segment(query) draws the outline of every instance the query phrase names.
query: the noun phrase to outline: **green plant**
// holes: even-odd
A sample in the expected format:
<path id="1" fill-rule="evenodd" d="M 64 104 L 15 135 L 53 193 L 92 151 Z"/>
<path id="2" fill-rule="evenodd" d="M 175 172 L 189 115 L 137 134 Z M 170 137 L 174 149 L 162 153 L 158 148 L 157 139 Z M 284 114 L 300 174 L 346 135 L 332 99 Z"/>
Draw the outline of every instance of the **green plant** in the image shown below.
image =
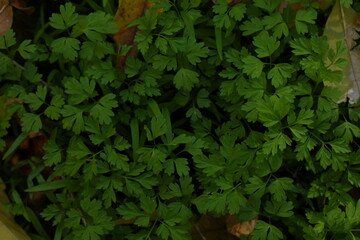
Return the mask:
<path id="1" fill-rule="evenodd" d="M 359 239 L 360 203 L 348 193 L 360 186 L 359 109 L 346 103 L 336 104 L 341 94 L 337 89 L 324 85 L 324 81 L 337 82 L 342 78 L 342 71 L 334 71 L 327 61 L 343 69 L 345 65 L 342 57 L 347 50 L 340 41 L 330 57 L 327 38 L 322 35 L 325 22 L 315 22 L 326 17 L 326 12 L 318 9 L 316 4 L 307 0 L 287 2 L 301 4 L 306 7 L 294 14 L 289 6 L 281 12 L 277 9 L 282 0 L 256 0 L 229 5 L 224 1 L 161 1 L 132 24 L 138 28 L 135 39 L 139 53 L 137 58 L 127 57 L 124 73 L 115 68 L 117 51 L 109 35 L 116 33 L 115 24 L 105 7 L 85 16 L 84 3 L 77 5 L 68 2 L 34 33 L 33 41 L 16 39 L 14 31 L 10 30 L 0 39 L 1 59 L 0 73 L 1 93 L 4 97 L 24 99 L 25 104 L 17 112 L 21 120 L 22 139 L 27 133 L 41 131 L 49 136 L 43 159 L 32 165 L 33 171 L 27 178 L 27 193 L 45 191 L 49 203 L 40 215 L 42 219 L 53 222 L 53 231 L 46 233 L 39 222 L 32 231 L 34 239 L 48 239 L 50 234 L 54 239 L 192 239 L 188 232 L 192 225 L 191 220 L 207 212 L 217 215 L 236 214 L 240 222 L 260 217 L 249 239 L 300 239 Z M 13 183 L 12 194 L 14 204 L 8 208 L 30 221 L 37 218 L 17 194 L 19 181 L 8 177 L 8 181 Z M 46 179 L 40 174 L 44 166 L 52 167 L 53 173 Z M 116 224 L 118 219 L 133 220 L 131 225 Z M 16 147 L 11 147 L 3 157 L 8 160 Z M 126 55 L 127 46 L 121 46 L 121 54 Z M 13 60 L 19 61 L 23 66 L 14 65 Z M 352 1 L 340 1 L 347 5 Z"/>

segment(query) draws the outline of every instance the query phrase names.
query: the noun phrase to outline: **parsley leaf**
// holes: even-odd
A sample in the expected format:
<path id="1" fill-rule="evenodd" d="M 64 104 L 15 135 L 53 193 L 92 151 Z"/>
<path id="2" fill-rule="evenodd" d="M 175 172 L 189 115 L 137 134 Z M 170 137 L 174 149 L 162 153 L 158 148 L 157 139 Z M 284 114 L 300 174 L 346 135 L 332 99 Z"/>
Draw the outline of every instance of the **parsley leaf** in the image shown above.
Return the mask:
<path id="1" fill-rule="evenodd" d="M 264 29 L 263 24 L 263 22 L 258 18 L 254 17 L 249 20 L 245 21 L 241 26 L 240 24 L 240 30 L 244 31 L 243 32 L 243 35 L 246 36 L 254 34 L 254 33 L 262 31 Z"/>
<path id="2" fill-rule="evenodd" d="M 67 37 L 63 37 L 57 39 L 52 42 L 50 48 L 51 46 L 52 51 L 55 53 L 61 54 L 65 58 L 69 60 L 75 60 L 78 56 L 78 50 L 80 50 L 80 41 L 74 38 Z"/>
<path id="3" fill-rule="evenodd" d="M 29 44 L 32 42 L 29 40 L 24 40 L 20 45 L 17 50 L 18 50 L 21 56 L 25 59 L 29 59 L 33 56 L 30 56 L 35 53 L 36 49 L 36 45 L 34 44 Z"/>
<path id="4" fill-rule="evenodd" d="M 246 184 L 245 189 L 244 189 L 246 193 L 253 195 L 255 198 L 260 199 L 265 193 L 267 183 L 263 182 L 259 177 L 255 176 L 252 177 L 248 179 L 250 183 Z"/>
<path id="5" fill-rule="evenodd" d="M 242 3 L 238 3 L 240 4 L 237 4 L 232 7 L 231 8 L 229 12 L 229 16 L 238 21 L 240 21 L 244 18 L 247 8 L 246 10 L 246 5 Z"/>
<path id="6" fill-rule="evenodd" d="M 52 165 L 60 163 L 62 158 L 61 151 L 61 150 L 55 141 L 51 140 L 49 141 L 48 141 L 44 147 L 44 149 L 47 153 L 48 154 L 44 155 L 45 164 L 48 166 L 52 166 Z"/>
<path id="7" fill-rule="evenodd" d="M 60 5 L 60 14 L 52 14 L 52 15 L 49 20 L 50 20 L 49 25 L 56 29 L 65 30 L 76 24 L 78 20 L 79 15 L 75 12 L 75 7 L 69 2 L 64 5 Z"/>
<path id="8" fill-rule="evenodd" d="M 275 200 L 279 202 L 282 202 L 286 200 L 286 194 L 285 192 L 286 190 L 290 190 L 294 188 L 293 181 L 291 178 L 278 178 L 270 184 L 268 188 L 268 189 L 273 195 Z"/>
<path id="9" fill-rule="evenodd" d="M 39 86 L 38 85 L 36 94 L 32 93 L 26 95 L 24 99 L 26 103 L 28 103 L 30 107 L 34 110 L 36 110 L 40 108 L 45 102 L 45 100 L 47 93 L 47 88 L 43 86 Z"/>
<path id="10" fill-rule="evenodd" d="M 102 97 L 97 104 L 90 109 L 90 116 L 99 121 L 100 124 L 107 124 L 111 123 L 111 119 L 114 115 L 113 111 L 110 109 L 117 107 L 119 103 L 115 100 L 116 96 L 115 94 L 109 93 Z"/>
<path id="11" fill-rule="evenodd" d="M 117 32 L 116 28 L 116 24 L 113 20 L 112 16 L 109 15 L 104 12 L 94 12 L 85 16 L 81 16 L 77 25 L 74 26 L 73 35 L 74 37 L 78 37 L 79 35 L 84 34 L 88 37 L 87 38 L 94 42 L 99 41 L 104 41 L 104 35 L 101 34 L 112 34 Z"/>
<path id="12" fill-rule="evenodd" d="M 163 163 L 167 157 L 165 153 L 164 153 L 160 150 L 156 148 L 148 148 L 142 147 L 144 148 L 140 148 L 137 152 L 139 154 L 139 158 L 138 160 L 147 164 L 147 169 L 152 170 L 153 170 L 153 172 L 157 174 L 158 173 L 163 169 Z"/>
<path id="13" fill-rule="evenodd" d="M 269 240 L 267 239 L 276 240 L 283 239 L 284 237 L 281 231 L 276 227 L 265 222 L 261 220 L 259 220 L 255 226 L 255 229 L 251 235 L 251 239 L 258 240 Z"/>
<path id="14" fill-rule="evenodd" d="M 277 7 L 280 4 L 281 0 L 271 0 L 273 1 L 265 0 L 254 0 L 254 5 L 264 10 L 265 10 L 270 13 L 274 11 Z"/>
<path id="15" fill-rule="evenodd" d="M 280 45 L 280 42 L 276 40 L 277 39 L 273 36 L 270 36 L 268 32 L 269 31 L 263 31 L 255 37 L 254 38 L 253 42 L 254 46 L 256 46 L 255 52 L 256 52 L 258 57 L 261 58 L 271 56 Z"/>
<path id="16" fill-rule="evenodd" d="M 32 113 L 25 113 L 21 119 L 21 120 L 23 123 L 22 128 L 24 132 L 28 132 L 32 131 L 36 133 L 42 128 L 42 122 L 40 116 Z"/>
<path id="17" fill-rule="evenodd" d="M 280 201 L 281 202 L 274 200 L 276 201 L 267 201 L 265 207 L 265 209 L 268 213 L 273 214 L 280 217 L 286 217 L 284 218 L 290 217 L 294 215 L 294 213 L 292 210 L 294 207 L 292 202 L 290 201 L 284 201 L 286 202 Z"/>
<path id="18" fill-rule="evenodd" d="M 289 64 L 285 63 L 280 63 L 282 64 L 276 64 L 269 72 L 267 76 L 273 80 L 271 82 L 273 86 L 277 88 L 286 84 L 286 80 L 291 77 L 291 75 L 293 71 L 293 67 Z"/>
<path id="19" fill-rule="evenodd" d="M 16 44 L 15 33 L 12 29 L 8 30 L 7 30 L 4 35 L 0 37 L 0 49 L 6 49 Z"/>
<path id="20" fill-rule="evenodd" d="M 257 78 L 261 76 L 263 68 L 264 68 L 264 63 L 260 60 L 257 58 L 253 56 L 246 56 L 248 57 L 244 57 L 242 60 L 244 63 L 243 68 L 245 73 L 252 77 L 253 78 Z"/>
<path id="21" fill-rule="evenodd" d="M 207 48 L 203 42 L 197 43 L 196 43 L 194 38 L 189 38 L 188 41 L 186 49 L 187 49 L 187 53 L 186 55 L 188 59 L 191 64 L 196 65 L 196 63 L 198 63 L 202 60 L 199 58 L 203 58 L 208 56 L 209 49 Z"/>
<path id="22" fill-rule="evenodd" d="M 51 105 L 46 108 L 45 112 L 44 112 L 46 116 L 47 116 L 51 119 L 56 120 L 58 120 L 60 116 L 61 108 L 65 103 L 63 97 L 59 94 L 53 97 L 50 103 Z"/>
<path id="23" fill-rule="evenodd" d="M 71 130 L 75 133 L 78 134 L 82 131 L 84 130 L 85 126 L 84 127 L 83 111 L 80 109 L 70 105 L 65 105 L 63 109 L 62 108 L 61 113 L 65 118 L 62 120 L 63 126 L 66 129 Z"/>
<path id="24" fill-rule="evenodd" d="M 198 73 L 192 70 L 184 68 L 180 68 L 175 75 L 173 80 L 176 88 L 178 89 L 182 89 L 186 91 L 190 91 L 194 86 L 196 84 L 199 82 L 199 78 L 198 80 L 199 75 Z"/>
<path id="25" fill-rule="evenodd" d="M 269 16 L 265 16 L 263 21 L 263 25 L 264 25 L 266 30 L 268 30 L 273 29 L 271 30 L 275 33 L 273 35 L 278 38 L 279 38 L 283 35 L 288 37 L 289 31 L 287 24 L 284 22 L 283 18 L 280 13 L 275 13 Z"/>
<path id="26" fill-rule="evenodd" d="M 74 78 L 68 78 L 64 79 L 65 81 L 65 85 L 64 83 L 65 89 L 65 93 L 69 94 L 70 96 L 68 102 L 71 104 L 77 104 L 81 103 L 89 98 L 95 96 L 94 92 L 96 84 L 94 80 L 91 80 L 86 77 L 80 77 L 79 81 Z"/>
<path id="27" fill-rule="evenodd" d="M 317 13 L 313 8 L 309 8 L 305 10 L 299 10 L 296 14 L 295 21 L 295 25 L 296 29 L 299 34 L 307 33 L 308 32 L 308 28 L 307 24 L 315 24 L 315 21 L 314 21 L 317 17 Z"/>

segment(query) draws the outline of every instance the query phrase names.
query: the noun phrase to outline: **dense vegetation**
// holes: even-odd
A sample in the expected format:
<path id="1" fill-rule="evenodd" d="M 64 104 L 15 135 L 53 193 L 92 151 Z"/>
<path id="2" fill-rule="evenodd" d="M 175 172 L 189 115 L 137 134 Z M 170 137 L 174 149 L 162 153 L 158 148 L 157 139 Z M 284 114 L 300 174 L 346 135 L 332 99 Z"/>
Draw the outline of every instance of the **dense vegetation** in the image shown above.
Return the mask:
<path id="1" fill-rule="evenodd" d="M 340 82 L 347 64 L 342 55 L 349 50 L 341 41 L 329 53 L 328 40 L 323 34 L 325 23 L 332 8 L 320 9 L 318 4 L 307 0 L 270 0 L 235 1 L 181 0 L 160 1 L 131 25 L 138 27 L 135 38 L 138 52 L 135 57 L 127 56 L 131 46 L 117 46 L 112 37 L 117 31 L 113 17 L 116 11 L 117 1 L 27 1 L 35 6 L 35 14 L 28 16 L 16 11 L 14 28 L 0 38 L 0 130 L 2 155 L 1 176 L 7 185 L 12 204 L 6 207 L 18 216 L 17 220 L 34 239 L 133 239 L 162 239 L 183 240 L 192 238 L 188 232 L 201 214 L 210 213 L 216 216 L 235 214 L 239 222 L 259 219 L 249 239 L 259 240 L 296 239 L 318 240 L 327 239 L 360 239 L 360 203 L 357 198 L 360 181 L 360 162 L 359 139 L 360 109 L 347 103 L 337 103 L 342 93 L 324 82 Z M 39 154 L 21 153 L 21 143 L 40 136 L 47 140 Z M 127 60 L 123 71 L 116 65 L 120 55 Z M 39 192 L 45 193 L 34 207 L 30 200 Z M 13 161 L 15 154 L 22 157 L 17 163 Z M 351 1 L 339 1 L 347 8 Z M 293 7 L 295 3 L 303 5 L 297 9 Z M 332 70 L 334 65 L 342 70 Z M 122 224 L 127 219 L 132 224 Z"/>

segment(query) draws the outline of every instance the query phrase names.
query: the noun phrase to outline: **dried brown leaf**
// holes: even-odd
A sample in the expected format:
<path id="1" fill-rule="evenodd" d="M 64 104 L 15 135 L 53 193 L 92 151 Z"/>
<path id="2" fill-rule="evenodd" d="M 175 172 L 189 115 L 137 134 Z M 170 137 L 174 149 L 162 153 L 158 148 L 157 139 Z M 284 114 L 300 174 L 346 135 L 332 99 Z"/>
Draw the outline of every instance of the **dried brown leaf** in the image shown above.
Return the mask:
<path id="1" fill-rule="evenodd" d="M 214 217 L 213 215 L 209 214 L 204 214 L 206 215 L 202 215 L 200 219 L 194 224 L 193 228 L 189 231 L 192 237 L 192 239 L 197 240 L 233 240 L 237 239 L 235 236 L 228 232 L 227 225 L 227 220 L 229 215 L 227 215 L 219 217 Z"/>
<path id="2" fill-rule="evenodd" d="M 7 30 L 11 29 L 12 24 L 13 22 L 13 12 L 11 4 L 10 6 L 7 0 L 0 0 L 0 37 L 4 35 Z"/>
<path id="3" fill-rule="evenodd" d="M 136 56 L 136 50 L 134 41 L 135 35 L 138 30 L 136 27 L 126 27 L 131 23 L 138 18 L 144 15 L 145 11 L 152 5 L 150 1 L 144 0 L 119 0 L 118 8 L 114 18 L 115 22 L 117 23 L 118 33 L 115 34 L 114 37 L 115 42 L 119 45 L 128 45 L 133 46 L 126 56 L 119 56 L 117 64 L 120 69 L 122 69 L 125 67 L 125 63 L 127 56 Z"/>
<path id="4" fill-rule="evenodd" d="M 236 215 L 227 215 L 226 223 L 227 227 L 227 231 L 231 234 L 237 237 L 239 237 L 243 235 L 250 235 L 253 231 L 255 227 L 257 220 L 257 216 L 254 220 L 239 223 L 236 218 Z"/>
<path id="5" fill-rule="evenodd" d="M 27 7 L 25 3 L 21 0 L 16 0 L 12 2 L 11 5 L 12 6 L 20 10 L 21 10 L 30 15 L 31 14 L 35 11 L 35 8 L 31 6 L 29 7 Z"/>
<path id="6" fill-rule="evenodd" d="M 19 0 L 12 1 L 6 0 L 0 0 L 0 37 L 4 35 L 7 30 L 11 29 L 13 21 L 13 7 L 23 11 L 28 14 L 32 14 L 36 8 L 32 7 L 26 7 L 26 5 L 23 1 Z"/>

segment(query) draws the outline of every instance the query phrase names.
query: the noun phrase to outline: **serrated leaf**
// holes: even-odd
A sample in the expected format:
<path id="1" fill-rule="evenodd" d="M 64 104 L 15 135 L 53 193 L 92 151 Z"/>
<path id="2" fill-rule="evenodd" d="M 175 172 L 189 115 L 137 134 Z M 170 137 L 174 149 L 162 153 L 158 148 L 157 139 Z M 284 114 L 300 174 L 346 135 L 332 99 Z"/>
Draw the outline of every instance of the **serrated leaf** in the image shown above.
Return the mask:
<path id="1" fill-rule="evenodd" d="M 356 206 L 351 200 L 346 206 L 346 210 L 345 210 L 347 218 L 350 220 L 350 224 L 356 224 L 360 222 L 360 200 L 358 200 L 356 204 Z"/>
<path id="2" fill-rule="evenodd" d="M 92 41 L 96 42 L 97 41 L 102 41 L 104 37 L 102 34 L 112 34 L 117 32 L 116 28 L 116 24 L 113 20 L 112 16 L 102 11 L 96 11 L 84 16 L 80 19 L 78 24 L 74 26 L 73 32 L 76 37 L 83 33 Z"/>
<path id="3" fill-rule="evenodd" d="M 246 36 L 254 34 L 254 33 L 262 31 L 264 29 L 262 21 L 258 18 L 254 17 L 249 20 L 245 21 L 240 27 L 240 31 L 241 29 L 243 31 L 243 35 Z"/>
<path id="4" fill-rule="evenodd" d="M 247 200 L 242 193 L 241 194 L 238 190 L 234 190 L 227 195 L 227 199 L 226 200 L 228 205 L 229 213 L 232 214 L 238 214 L 241 208 L 242 207 L 246 206 Z"/>
<path id="5" fill-rule="evenodd" d="M 75 132 L 74 133 L 78 134 L 82 131 L 83 131 L 85 127 L 84 126 L 83 112 L 78 108 L 74 107 L 70 105 L 65 105 L 63 109 L 62 108 L 61 113 L 64 117 L 62 121 L 64 129 L 72 130 Z"/>
<path id="6" fill-rule="evenodd" d="M 21 119 L 22 123 L 22 128 L 24 132 L 28 132 L 32 131 L 36 133 L 42 128 L 42 122 L 40 116 L 32 113 L 25 113 Z"/>
<path id="7" fill-rule="evenodd" d="M 299 34 L 303 34 L 308 32 L 308 28 L 307 24 L 315 24 L 315 20 L 317 17 L 317 13 L 314 9 L 310 8 L 309 8 L 305 10 L 299 10 L 296 14 L 295 21 L 295 25 L 296 29 Z"/>
<path id="8" fill-rule="evenodd" d="M 168 43 L 166 39 L 159 36 L 155 41 L 155 45 L 162 53 L 166 54 L 168 49 Z"/>
<path id="9" fill-rule="evenodd" d="M 18 50 L 21 56 L 25 59 L 29 59 L 31 58 L 31 54 L 34 54 L 36 50 L 36 45 L 34 44 L 30 44 L 31 42 L 31 40 L 24 40 L 19 46 L 17 50 Z"/>
<path id="10" fill-rule="evenodd" d="M 24 99 L 27 104 L 29 104 L 30 107 L 34 110 L 36 110 L 40 108 L 44 102 L 35 94 L 33 93 L 31 93 L 27 95 Z"/>
<path id="11" fill-rule="evenodd" d="M 275 155 L 280 149 L 280 151 L 284 151 L 286 148 L 286 147 L 291 145 L 292 141 L 287 135 L 281 132 L 277 133 L 273 133 L 266 135 L 269 137 L 263 146 L 263 150 L 265 154 L 270 154 Z"/>
<path id="12" fill-rule="evenodd" d="M 129 166 L 128 162 L 129 160 L 128 156 L 116 152 L 110 145 L 106 145 L 104 148 L 104 153 L 100 154 L 100 156 L 104 159 L 110 164 L 118 169 L 122 169 L 124 171 L 129 171 Z"/>
<path id="13" fill-rule="evenodd" d="M 220 15 L 215 15 L 213 18 L 213 20 L 215 27 L 219 28 L 226 27 L 224 28 L 229 28 L 231 24 L 231 21 L 229 15 L 225 14 L 218 14 Z"/>
<path id="14" fill-rule="evenodd" d="M 224 166 L 222 166 L 223 159 L 219 156 L 210 155 L 209 158 L 204 155 L 200 155 L 198 156 L 194 156 L 194 160 L 195 164 L 196 167 L 202 169 L 203 172 L 208 176 L 215 176 L 216 173 L 223 170 L 224 168 Z"/>
<path id="15" fill-rule="evenodd" d="M 175 75 L 173 80 L 176 88 L 180 90 L 190 91 L 199 81 L 198 76 L 199 78 L 199 74 L 192 70 L 184 68 L 180 68 Z"/>
<path id="16" fill-rule="evenodd" d="M 264 26 L 265 24 L 265 29 L 268 30 L 272 29 L 275 37 L 279 38 L 283 35 L 288 37 L 289 31 L 287 24 L 284 22 L 283 18 L 280 13 L 277 12 L 269 16 L 265 16 L 263 22 Z"/>
<path id="17" fill-rule="evenodd" d="M 269 12 L 273 12 L 278 6 L 280 4 L 281 0 L 254 0 L 254 4 L 255 6 L 260 8 Z"/>
<path id="18" fill-rule="evenodd" d="M 336 139 L 330 142 L 329 143 L 332 148 L 332 150 L 336 153 L 347 153 L 351 152 L 351 150 L 348 144 L 342 139 Z"/>
<path id="19" fill-rule="evenodd" d="M 49 25 L 56 29 L 64 30 L 69 28 L 78 22 L 78 15 L 75 11 L 75 7 L 70 3 L 66 3 L 65 5 L 61 5 L 60 8 L 60 14 L 52 14 L 52 15 L 49 20 L 50 20 Z"/>
<path id="20" fill-rule="evenodd" d="M 139 159 L 137 159 L 141 162 L 145 162 L 147 164 L 147 168 L 150 170 L 151 168 L 154 172 L 155 173 L 159 173 L 163 168 L 163 162 L 164 162 L 166 158 L 166 154 L 156 148 L 147 148 L 143 147 L 145 148 L 140 148 L 137 152 L 139 155 Z"/>
<path id="21" fill-rule="evenodd" d="M 333 130 L 334 131 L 334 135 L 338 137 L 342 137 L 345 142 L 345 143 L 349 143 L 353 141 L 353 137 L 355 137 L 359 138 L 360 136 L 360 128 L 357 126 L 351 123 L 346 121 L 347 122 L 344 122 Z"/>
<path id="22" fill-rule="evenodd" d="M 53 52 L 63 55 L 65 59 L 72 61 L 76 59 L 78 56 L 78 50 L 80 50 L 80 41 L 74 38 L 67 37 L 63 37 L 61 38 L 55 39 L 51 44 L 50 46 Z"/>
<path id="23" fill-rule="evenodd" d="M 69 146 L 67 150 L 68 155 L 76 159 L 81 159 L 91 154 L 91 152 L 81 139 L 73 137 L 70 141 Z"/>
<path id="24" fill-rule="evenodd" d="M 280 45 L 280 42 L 276 40 L 276 38 L 272 36 L 270 36 L 268 31 L 262 31 L 255 37 L 254 38 L 253 42 L 254 46 L 256 46 L 255 52 L 256 52 L 258 57 L 261 58 L 270 56 L 277 50 Z"/>
<path id="25" fill-rule="evenodd" d="M 186 113 L 186 117 L 191 119 L 193 121 L 197 121 L 197 120 L 202 118 L 202 115 L 199 109 L 195 107 L 191 107 Z"/>
<path id="26" fill-rule="evenodd" d="M 331 154 L 329 150 L 327 149 L 326 148 L 324 144 L 318 151 L 316 154 L 316 159 L 320 161 L 321 166 L 325 169 L 327 167 L 331 165 Z"/>
<path id="27" fill-rule="evenodd" d="M 46 116 L 47 116 L 51 119 L 54 120 L 58 120 L 60 116 L 61 109 L 57 107 L 53 106 L 50 106 L 46 108 L 44 112 Z"/>
<path id="28" fill-rule="evenodd" d="M 284 201 L 267 201 L 265 207 L 265 209 L 268 213 L 273 214 L 277 216 L 286 218 L 290 217 L 294 215 L 294 213 L 292 210 L 294 207 L 292 202 L 290 201 L 282 202 Z"/>
<path id="29" fill-rule="evenodd" d="M 255 176 L 252 177 L 248 179 L 250 183 L 245 184 L 245 192 L 252 195 L 258 199 L 259 199 L 265 194 L 266 186 L 267 184 L 260 179 L 259 177 Z"/>
<path id="30" fill-rule="evenodd" d="M 61 151 L 59 147 L 55 142 L 56 141 L 49 140 L 44 147 L 44 149 L 47 153 L 43 156 L 43 158 L 45 161 L 46 166 L 52 166 L 52 165 L 60 163 L 62 158 Z"/>
<path id="31" fill-rule="evenodd" d="M 293 71 L 293 67 L 289 64 L 285 63 L 280 63 L 282 64 L 277 64 L 269 71 L 268 76 L 268 77 L 272 79 L 272 85 L 277 88 L 286 84 L 286 80 L 291 77 L 291 75 Z"/>
<path id="32" fill-rule="evenodd" d="M 247 8 L 246 10 L 246 5 L 242 3 L 238 3 L 240 4 L 237 4 L 232 7 L 231 8 L 229 12 L 229 16 L 238 21 L 240 21 L 244 18 Z"/>
<path id="33" fill-rule="evenodd" d="M 138 217 L 138 216 L 142 215 L 139 207 L 137 206 L 132 202 L 129 202 L 122 205 L 121 205 L 117 208 L 117 212 L 124 217 L 124 219 L 128 220 L 134 218 Z"/>
<path id="34" fill-rule="evenodd" d="M 167 130 L 167 123 L 165 119 L 162 115 L 157 116 L 159 117 L 153 117 L 151 120 L 151 135 L 152 136 L 148 135 L 148 140 L 153 140 L 162 135 L 166 134 Z"/>
<path id="35" fill-rule="evenodd" d="M 199 108 L 206 108 L 210 107 L 211 102 L 209 98 L 209 92 L 205 89 L 204 88 L 200 90 L 197 95 L 197 104 Z"/>
<path id="36" fill-rule="evenodd" d="M 208 56 L 209 49 L 207 48 L 203 42 L 197 43 L 194 38 L 189 38 L 188 41 L 186 49 L 187 49 L 187 53 L 186 55 L 188 60 L 191 64 L 195 65 L 200 62 L 201 62 L 201 59 L 199 58 L 204 58 Z"/>
<path id="37" fill-rule="evenodd" d="M 259 220 L 255 226 L 255 228 L 252 234 L 250 239 L 253 240 L 276 240 L 283 239 L 284 237 L 281 231 L 276 227 L 265 222 L 261 220 Z"/>
<path id="38" fill-rule="evenodd" d="M 116 96 L 115 94 L 109 93 L 102 97 L 96 105 L 91 108 L 90 112 L 90 116 L 94 117 L 93 118 L 98 120 L 100 124 L 107 124 L 111 123 L 111 119 L 114 115 L 113 111 L 110 109 L 117 107 L 118 105 L 117 101 L 115 100 Z"/>
<path id="39" fill-rule="evenodd" d="M 187 159 L 183 158 L 176 158 L 178 159 L 174 159 L 174 163 L 176 167 L 176 171 L 180 177 L 183 176 L 188 176 L 190 171 L 190 168 L 188 167 L 188 163 Z"/>
<path id="40" fill-rule="evenodd" d="M 294 40 L 290 41 L 290 45 L 293 49 L 292 51 L 294 55 L 307 55 L 312 54 L 312 49 L 311 42 L 309 39 L 305 38 L 295 38 Z"/>
<path id="41" fill-rule="evenodd" d="M 6 31 L 4 35 L 0 37 L 0 49 L 6 49 L 16 44 L 15 33 L 12 29 L 10 29 Z"/>
<path id="42" fill-rule="evenodd" d="M 286 191 L 294 188 L 293 181 L 293 179 L 283 177 L 285 178 L 278 178 L 274 181 L 268 186 L 268 190 L 272 193 L 275 200 L 279 202 L 282 202 L 286 200 Z"/>
<path id="43" fill-rule="evenodd" d="M 171 56 L 166 56 L 158 54 L 153 57 L 153 65 L 154 69 L 162 70 L 167 69 L 168 71 L 172 70 L 176 70 L 177 66 L 177 60 L 175 57 Z"/>
<path id="44" fill-rule="evenodd" d="M 244 57 L 242 60 L 244 63 L 243 68 L 245 73 L 251 77 L 253 78 L 257 78 L 261 76 L 263 70 L 264 64 L 262 61 L 257 58 L 253 56 L 246 56 L 248 57 Z"/>

